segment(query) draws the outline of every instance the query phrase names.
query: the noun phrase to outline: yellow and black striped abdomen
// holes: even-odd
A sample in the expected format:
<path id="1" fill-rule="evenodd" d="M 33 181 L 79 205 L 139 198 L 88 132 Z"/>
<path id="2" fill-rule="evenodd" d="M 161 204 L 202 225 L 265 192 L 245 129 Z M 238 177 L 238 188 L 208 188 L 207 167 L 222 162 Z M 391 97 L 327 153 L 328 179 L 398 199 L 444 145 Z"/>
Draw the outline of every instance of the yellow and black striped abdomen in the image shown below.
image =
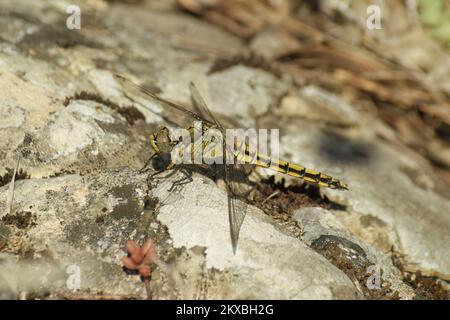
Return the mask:
<path id="1" fill-rule="evenodd" d="M 321 172 L 306 168 L 302 166 L 294 164 L 281 160 L 276 160 L 257 152 L 255 156 L 249 153 L 248 147 L 245 148 L 245 156 L 239 159 L 247 163 L 252 163 L 258 166 L 270 169 L 284 174 L 303 179 L 305 182 L 333 189 L 348 190 L 348 186 L 339 180 Z"/>

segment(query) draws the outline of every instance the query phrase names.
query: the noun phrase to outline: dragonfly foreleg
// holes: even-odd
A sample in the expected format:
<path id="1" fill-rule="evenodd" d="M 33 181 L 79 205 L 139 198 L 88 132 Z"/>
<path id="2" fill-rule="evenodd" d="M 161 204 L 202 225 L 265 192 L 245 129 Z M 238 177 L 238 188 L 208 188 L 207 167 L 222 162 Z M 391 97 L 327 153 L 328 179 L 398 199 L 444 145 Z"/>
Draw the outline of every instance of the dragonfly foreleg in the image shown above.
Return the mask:
<path id="1" fill-rule="evenodd" d="M 156 153 L 157 152 L 153 153 L 145 163 L 144 166 L 138 171 L 141 173 L 147 172 L 150 168 L 149 169 L 149 165 L 154 157 L 158 154 Z"/>
<path id="2" fill-rule="evenodd" d="M 192 176 L 192 172 L 186 168 L 181 167 L 177 167 L 177 172 L 178 170 L 183 174 L 183 178 L 180 179 L 174 182 L 170 188 L 167 190 L 170 192 L 181 186 L 191 182 L 193 181 Z"/>

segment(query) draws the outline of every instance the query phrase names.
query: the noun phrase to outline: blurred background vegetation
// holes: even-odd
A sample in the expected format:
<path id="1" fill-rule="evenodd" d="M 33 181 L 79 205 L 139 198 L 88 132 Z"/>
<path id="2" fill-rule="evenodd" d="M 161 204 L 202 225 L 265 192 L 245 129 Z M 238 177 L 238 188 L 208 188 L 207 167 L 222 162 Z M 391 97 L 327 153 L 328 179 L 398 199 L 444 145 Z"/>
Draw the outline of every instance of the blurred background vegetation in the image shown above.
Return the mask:
<path id="1" fill-rule="evenodd" d="M 426 29 L 437 41 L 441 43 L 445 46 L 447 50 L 450 49 L 450 2 L 442 0 L 418 0 L 419 5 L 419 9 L 418 11 L 421 22 Z"/>

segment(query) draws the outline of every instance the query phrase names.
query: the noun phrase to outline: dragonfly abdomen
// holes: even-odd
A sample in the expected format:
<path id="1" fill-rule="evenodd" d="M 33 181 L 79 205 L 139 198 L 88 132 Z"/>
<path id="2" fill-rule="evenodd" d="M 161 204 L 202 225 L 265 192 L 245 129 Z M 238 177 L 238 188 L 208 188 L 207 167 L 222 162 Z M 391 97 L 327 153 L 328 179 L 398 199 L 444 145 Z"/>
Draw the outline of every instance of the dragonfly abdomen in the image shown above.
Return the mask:
<path id="1" fill-rule="evenodd" d="M 258 153 L 254 154 L 250 153 L 248 148 L 246 148 L 245 155 L 241 157 L 240 161 L 266 168 L 304 180 L 305 182 L 315 184 L 324 187 L 335 189 L 348 189 L 347 185 L 339 180 L 321 172 L 306 168 L 305 167 L 282 160 L 274 159 L 266 155 Z"/>

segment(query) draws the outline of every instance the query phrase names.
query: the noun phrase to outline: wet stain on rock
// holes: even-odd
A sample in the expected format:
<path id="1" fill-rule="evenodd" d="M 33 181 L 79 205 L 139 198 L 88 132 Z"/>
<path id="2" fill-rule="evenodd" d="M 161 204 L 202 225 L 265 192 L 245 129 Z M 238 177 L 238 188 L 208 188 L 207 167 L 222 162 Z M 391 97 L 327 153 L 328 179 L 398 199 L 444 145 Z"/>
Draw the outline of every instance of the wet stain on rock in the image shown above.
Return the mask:
<path id="1" fill-rule="evenodd" d="M 349 261 L 355 268 L 360 268 L 366 265 L 368 261 L 367 256 L 364 250 L 357 244 L 347 239 L 338 236 L 330 235 L 322 235 L 311 243 L 311 247 L 315 250 L 320 252 L 324 252 L 331 248 L 338 248 L 341 253 L 345 255 L 345 259 Z"/>
<path id="2" fill-rule="evenodd" d="M 399 299 L 399 295 L 397 291 L 393 291 L 390 284 L 382 279 L 382 271 L 380 268 L 380 286 L 376 288 L 369 288 L 368 283 L 369 277 L 373 276 L 369 268 L 376 265 L 369 260 L 364 250 L 357 244 L 344 238 L 332 235 L 323 235 L 311 243 L 311 247 L 330 261 L 334 265 L 344 272 L 355 284 L 366 299 L 371 299 L 375 300 L 382 299 Z"/>

